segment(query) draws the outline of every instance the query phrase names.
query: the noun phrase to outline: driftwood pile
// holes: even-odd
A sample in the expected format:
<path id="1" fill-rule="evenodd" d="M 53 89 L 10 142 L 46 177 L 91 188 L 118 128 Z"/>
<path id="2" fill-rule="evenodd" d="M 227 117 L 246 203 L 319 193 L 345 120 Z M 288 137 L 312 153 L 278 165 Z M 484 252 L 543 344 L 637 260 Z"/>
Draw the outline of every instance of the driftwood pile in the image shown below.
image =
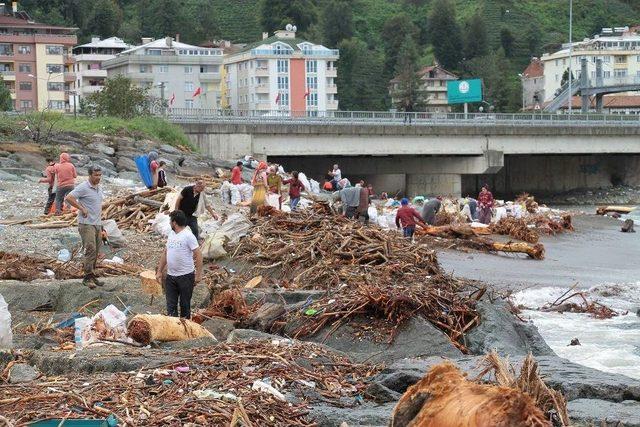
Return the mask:
<path id="1" fill-rule="evenodd" d="M 538 310 L 548 312 L 556 312 L 563 313 L 567 312 L 574 313 L 586 313 L 597 319 L 609 319 L 622 314 L 605 305 L 595 301 L 589 300 L 585 292 L 580 291 L 569 294 L 575 287 L 575 285 L 553 302 L 545 305 Z"/>
<path id="2" fill-rule="evenodd" d="M 143 191 L 109 199 L 103 203 L 102 220 L 115 220 L 121 230 L 127 229 L 139 232 L 148 232 L 151 228 L 150 222 L 163 207 L 165 196 L 173 190 L 166 187 L 160 189 Z M 68 212 L 58 216 L 46 216 L 30 219 L 3 222 L 5 225 L 26 224 L 30 228 L 38 229 L 57 228 L 66 228 L 77 224 L 77 212 Z"/>
<path id="3" fill-rule="evenodd" d="M 532 214 L 537 213 L 540 205 L 536 202 L 534 197 L 529 194 L 525 192 L 519 195 L 516 200 L 516 203 L 521 204 L 525 206 L 527 212 Z"/>
<path id="4" fill-rule="evenodd" d="M 0 382 L 0 413 L 12 425 L 24 425 L 31 421 L 48 418 L 71 419 L 80 418 L 103 419 L 113 414 L 119 425 L 172 426 L 180 425 L 253 427 L 264 426 L 310 426 L 314 424 L 308 416 L 307 403 L 317 400 L 329 405 L 343 405 L 344 400 L 363 395 L 366 385 L 365 380 L 379 371 L 376 366 L 353 364 L 347 359 L 316 345 L 265 341 L 253 341 L 249 343 L 222 344 L 202 349 L 181 350 L 176 362 L 128 373 L 81 375 L 70 375 L 43 378 L 24 384 L 12 384 Z M 305 397 L 293 403 L 282 400 L 284 392 L 304 393 Z M 268 378 L 275 393 L 265 388 L 256 390 L 253 384 Z M 140 357 L 146 354 L 142 350 L 130 349 L 129 354 Z"/>
<path id="5" fill-rule="evenodd" d="M 444 274 L 439 265 L 435 254 L 427 245 L 414 244 L 393 232 L 367 226 L 340 216 L 319 214 L 320 208 L 287 215 L 259 218 L 251 234 L 242 240 L 236 249 L 234 258 L 253 266 L 250 275 L 264 274 L 284 287 L 327 289 L 331 295 L 314 303 L 312 308 L 318 314 L 302 317 L 303 323 L 293 332 L 296 337 L 311 336 L 329 325 L 332 331 L 357 316 L 374 316 L 389 332 L 389 339 L 393 338 L 398 327 L 413 316 L 422 316 L 447 334 L 455 344 L 464 349 L 461 340 L 464 333 L 478 323 L 478 315 L 474 304 L 484 291 Z"/>
<path id="6" fill-rule="evenodd" d="M 73 262 L 73 258 L 69 261 L 64 263 L 52 258 L 38 257 L 9 253 L 0 251 L 0 279 L 7 280 L 34 281 L 33 280 L 49 278 L 61 280 L 82 278 L 84 275 L 82 267 L 79 263 Z M 112 276 L 135 275 L 142 271 L 142 267 L 131 264 L 123 264 L 109 263 L 104 261 L 99 263 L 95 273 L 99 276 Z M 47 270 L 53 272 L 53 276 L 47 274 Z"/>
<path id="7" fill-rule="evenodd" d="M 539 241 L 539 233 L 532 227 L 530 228 L 526 220 L 522 218 L 507 217 L 501 219 L 497 222 L 490 225 L 491 232 L 495 234 L 506 235 L 510 236 L 511 238 L 535 244 Z"/>

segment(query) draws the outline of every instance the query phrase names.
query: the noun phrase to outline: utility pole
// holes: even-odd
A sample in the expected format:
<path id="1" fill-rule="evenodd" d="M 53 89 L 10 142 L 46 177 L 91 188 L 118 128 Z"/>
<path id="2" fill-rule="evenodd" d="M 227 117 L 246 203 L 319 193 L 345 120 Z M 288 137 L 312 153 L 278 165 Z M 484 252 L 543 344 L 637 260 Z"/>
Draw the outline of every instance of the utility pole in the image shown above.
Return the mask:
<path id="1" fill-rule="evenodd" d="M 572 113 L 572 98 L 573 100 L 572 93 L 572 55 L 573 51 L 572 40 L 572 19 L 573 13 L 572 4 L 573 0 L 569 0 L 569 78 L 568 83 L 569 97 L 568 114 L 571 115 Z"/>

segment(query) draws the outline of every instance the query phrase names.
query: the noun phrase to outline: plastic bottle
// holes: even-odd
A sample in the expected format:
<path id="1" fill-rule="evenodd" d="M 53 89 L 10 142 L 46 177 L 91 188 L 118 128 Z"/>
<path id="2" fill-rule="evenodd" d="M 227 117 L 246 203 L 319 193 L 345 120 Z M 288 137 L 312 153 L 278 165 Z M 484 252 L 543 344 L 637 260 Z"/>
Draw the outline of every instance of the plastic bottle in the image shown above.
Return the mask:
<path id="1" fill-rule="evenodd" d="M 8 309 L 8 305 L 0 293 L 0 348 L 10 348 L 12 344 L 11 315 Z"/>
<path id="2" fill-rule="evenodd" d="M 63 262 L 68 262 L 71 258 L 71 253 L 66 249 L 61 249 L 58 253 L 58 258 L 57 256 L 58 261 Z"/>
<path id="3" fill-rule="evenodd" d="M 85 328 L 87 326 L 91 323 L 91 319 L 87 317 L 82 317 L 75 319 L 74 326 L 74 339 L 77 351 L 83 348 L 82 332 Z"/>

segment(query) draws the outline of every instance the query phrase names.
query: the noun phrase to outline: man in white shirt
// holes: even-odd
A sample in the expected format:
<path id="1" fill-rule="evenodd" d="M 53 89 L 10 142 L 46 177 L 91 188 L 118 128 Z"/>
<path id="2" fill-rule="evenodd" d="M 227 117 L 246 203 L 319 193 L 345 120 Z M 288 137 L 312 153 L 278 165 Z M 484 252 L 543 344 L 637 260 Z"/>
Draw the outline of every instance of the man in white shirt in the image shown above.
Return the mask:
<path id="1" fill-rule="evenodd" d="M 329 176 L 333 177 L 332 178 L 331 182 L 333 187 L 333 191 L 335 191 L 339 190 L 338 186 L 338 182 L 342 179 L 341 172 L 341 171 L 338 164 L 334 164 L 333 166 L 333 170 L 328 172 Z"/>
<path id="2" fill-rule="evenodd" d="M 160 278 L 166 269 L 165 291 L 168 315 L 178 317 L 178 302 L 180 307 L 179 317 L 190 319 L 191 315 L 191 301 L 193 290 L 197 283 L 201 281 L 203 268 L 203 258 L 196 238 L 187 225 L 187 218 L 181 210 L 175 210 L 170 215 L 170 222 L 172 230 L 168 237 L 166 248 L 162 256 L 155 276 Z"/>

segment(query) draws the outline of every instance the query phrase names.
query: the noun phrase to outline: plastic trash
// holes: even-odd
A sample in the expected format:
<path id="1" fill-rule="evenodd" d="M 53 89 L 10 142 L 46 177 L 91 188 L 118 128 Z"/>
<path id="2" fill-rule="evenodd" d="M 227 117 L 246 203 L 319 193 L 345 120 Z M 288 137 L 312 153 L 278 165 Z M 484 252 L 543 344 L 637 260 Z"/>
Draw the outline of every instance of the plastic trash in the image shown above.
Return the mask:
<path id="1" fill-rule="evenodd" d="M 76 347 L 79 350 L 83 348 L 86 343 L 83 337 L 83 333 L 86 328 L 90 327 L 92 321 L 87 317 L 82 317 L 75 319 L 74 326 L 74 339 Z"/>
<path id="2" fill-rule="evenodd" d="M 119 229 L 115 220 L 111 219 L 112 220 L 106 220 L 102 222 L 103 230 L 106 232 L 108 240 L 112 247 L 119 248 L 125 246 L 126 241 L 120 229 Z"/>
<path id="3" fill-rule="evenodd" d="M 199 399 L 217 399 L 229 402 L 236 402 L 240 399 L 237 396 L 231 393 L 224 393 L 220 392 L 210 389 L 206 389 L 204 390 L 194 390 L 192 393 Z"/>
<path id="4" fill-rule="evenodd" d="M 256 379 L 252 385 L 252 390 L 259 391 L 264 393 L 268 393 L 272 395 L 279 400 L 286 402 L 285 396 L 280 392 L 270 385 L 264 382 Z"/>
<path id="5" fill-rule="evenodd" d="M 190 368 L 187 366 L 178 366 L 174 368 L 176 372 L 182 373 L 186 373 L 190 371 Z"/>
<path id="6" fill-rule="evenodd" d="M 66 262 L 70 261 L 71 257 L 71 255 L 70 251 L 65 248 L 66 249 L 61 249 L 58 253 L 58 258 L 57 256 L 58 261 L 62 262 Z"/>
<path id="7" fill-rule="evenodd" d="M 163 213 L 158 213 L 155 218 L 152 222 L 152 227 L 153 231 L 165 237 L 169 235 L 171 228 L 169 216 Z"/>
<path id="8" fill-rule="evenodd" d="M 305 310 L 304 314 L 308 316 L 312 316 L 318 313 L 318 310 L 312 308 Z"/>
<path id="9" fill-rule="evenodd" d="M 121 258 L 117 256 L 114 256 L 110 259 L 106 259 L 103 261 L 107 263 L 118 264 L 124 264 L 124 260 Z"/>
<path id="10" fill-rule="evenodd" d="M 111 328 L 116 328 L 125 324 L 126 322 L 126 314 L 120 310 L 112 304 L 110 304 L 102 310 L 95 315 L 93 320 L 95 320 L 97 316 L 101 316 L 106 325 Z"/>
<path id="11" fill-rule="evenodd" d="M 79 318 L 84 317 L 82 314 L 78 313 L 73 313 L 70 317 L 58 323 L 55 327 L 56 328 L 64 328 L 72 326 L 74 326 L 75 322 L 75 320 Z"/>
<path id="12" fill-rule="evenodd" d="M 11 319 L 11 315 L 8 309 L 8 305 L 0 293 L 0 348 L 8 348 L 12 346 L 12 340 Z"/>
<path id="13" fill-rule="evenodd" d="M 239 187 L 239 186 L 235 185 L 231 185 L 230 188 L 230 202 L 233 206 L 237 205 L 242 201 L 241 194 Z"/>

